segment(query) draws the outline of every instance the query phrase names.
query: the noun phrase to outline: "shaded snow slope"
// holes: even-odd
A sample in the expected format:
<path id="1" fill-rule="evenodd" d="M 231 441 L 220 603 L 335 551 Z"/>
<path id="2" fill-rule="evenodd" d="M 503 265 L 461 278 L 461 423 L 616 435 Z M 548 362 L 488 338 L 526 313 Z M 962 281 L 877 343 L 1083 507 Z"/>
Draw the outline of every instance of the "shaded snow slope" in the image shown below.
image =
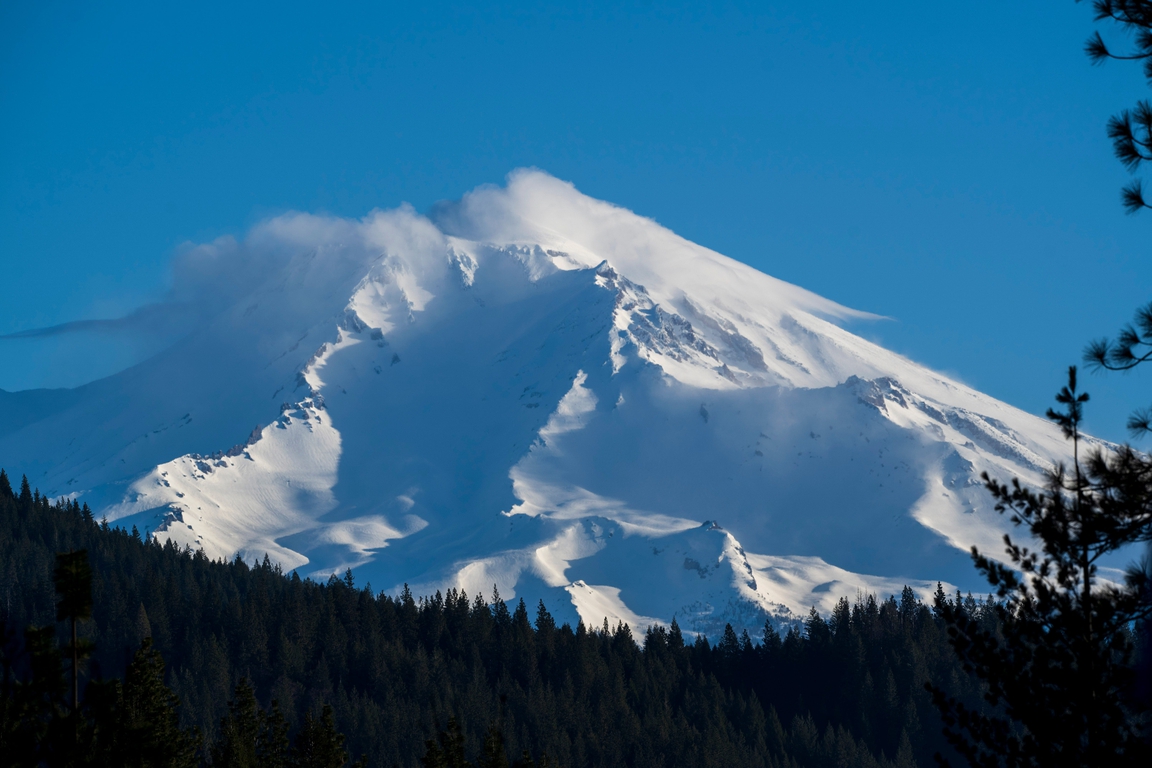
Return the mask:
<path id="1" fill-rule="evenodd" d="M 423 218 L 406 207 L 354 221 L 295 214 L 265 222 L 240 243 L 226 238 L 185 254 L 181 272 L 209 286 L 220 280 L 220 309 L 159 356 L 76 390 L 0 393 L 8 418 L 0 423 L 0 464 L 28 476 L 51 496 L 76 494 L 111 519 L 220 557 L 272 558 L 307 575 L 324 576 L 350 567 L 377 588 L 464 589 L 544 601 L 563 619 L 643 625 L 677 619 L 685 628 L 715 634 L 727 622 L 757 632 L 767 614 L 789 619 L 862 591 L 932 590 L 936 581 L 975 587 L 967 548 L 999 551 L 1003 525 L 977 479 L 982 471 L 1035 483 L 1068 449 L 1053 426 L 853 335 L 834 322 L 863 315 L 749 268 L 538 171 L 519 171 L 501 188 L 481 188 Z"/>

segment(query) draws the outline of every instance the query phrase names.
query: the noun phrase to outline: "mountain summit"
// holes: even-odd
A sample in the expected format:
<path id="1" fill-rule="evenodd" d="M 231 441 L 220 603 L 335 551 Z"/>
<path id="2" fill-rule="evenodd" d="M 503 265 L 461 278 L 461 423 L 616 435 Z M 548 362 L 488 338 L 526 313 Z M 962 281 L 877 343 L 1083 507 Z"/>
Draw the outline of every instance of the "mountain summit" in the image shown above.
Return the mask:
<path id="1" fill-rule="evenodd" d="M 288 569 L 320 578 L 352 568 L 360 580 L 391 591 L 406 582 L 417 595 L 448 588 L 544 601 L 560 619 L 643 625 L 670 621 L 714 636 L 724 624 L 759 629 L 766 614 L 791 619 L 858 591 L 933 590 L 936 582 L 972 583 L 968 547 L 998 553 L 1004 525 L 978 480 L 981 471 L 1034 483 L 1068 452 L 1058 428 L 847 332 L 837 321 L 867 317 L 700 246 L 624 209 L 586 196 L 539 170 L 521 170 L 503 188 L 482 187 L 424 217 L 405 207 L 352 220 L 293 213 L 258 225 L 241 243 L 227 238 L 184 252 L 175 266 L 174 305 L 197 304 L 189 330 L 160 353 L 133 367 L 73 390 L 0 393 L 7 420 L 0 422 L 0 466 L 24 473 L 49 496 L 77 495 L 110 521 L 220 557 L 271 558 Z"/>

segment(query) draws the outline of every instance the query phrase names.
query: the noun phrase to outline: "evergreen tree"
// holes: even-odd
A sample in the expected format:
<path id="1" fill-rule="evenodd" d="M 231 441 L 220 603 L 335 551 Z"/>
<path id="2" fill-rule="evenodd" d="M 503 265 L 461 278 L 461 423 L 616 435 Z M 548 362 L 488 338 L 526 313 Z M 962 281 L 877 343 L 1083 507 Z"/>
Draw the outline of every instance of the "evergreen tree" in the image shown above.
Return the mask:
<path id="1" fill-rule="evenodd" d="M 551 760 L 546 752 L 542 754 L 539 762 L 535 761 L 527 750 L 524 750 L 521 757 L 513 764 L 513 768 L 559 768 Z"/>
<path id="2" fill-rule="evenodd" d="M 91 586 L 92 577 L 86 550 L 75 552 L 63 553 L 56 555 L 56 566 L 54 575 L 55 587 L 58 597 L 56 609 L 56 621 L 69 621 L 70 627 L 70 643 L 68 651 L 71 658 L 72 684 L 71 699 L 73 714 L 79 711 L 79 662 L 82 655 L 86 656 L 90 650 L 86 644 L 82 650 L 77 634 L 77 622 L 90 619 L 92 607 Z"/>
<path id="3" fill-rule="evenodd" d="M 38 766 L 43 749 L 51 740 L 60 738 L 60 703 L 63 699 L 66 686 L 61 666 L 61 659 L 54 640 L 55 631 L 53 627 L 28 628 L 24 633 L 25 647 L 30 673 L 26 679 L 18 679 L 14 672 L 14 661 L 10 653 L 5 653 L 3 689 L 0 698 L 0 752 L 12 766 Z M 64 739 L 70 746 L 74 741 L 74 736 Z"/>
<path id="4" fill-rule="evenodd" d="M 1085 351 L 1084 356 L 1086 362 L 1095 370 L 1120 371 L 1129 371 L 1146 362 L 1152 361 L 1152 303 L 1137 310 L 1134 322 L 1123 327 L 1120 331 L 1115 340 L 1104 338 L 1091 343 Z M 1134 411 L 1128 420 L 1127 427 L 1134 436 L 1141 436 L 1152 433 L 1152 406 Z"/>
<path id="5" fill-rule="evenodd" d="M 484 739 L 481 752 L 477 761 L 477 768 L 509 768 L 509 763 L 506 752 L 504 738 L 500 728 L 495 723 L 489 727 Z"/>
<path id="6" fill-rule="evenodd" d="M 1152 361 L 1152 303 L 1137 311 L 1134 322 L 1122 327 L 1115 340 L 1104 338 L 1090 344 L 1084 354 L 1085 361 L 1096 371 L 1129 371 L 1144 363 Z M 1121 449 L 1124 461 L 1117 462 L 1112 485 L 1126 488 L 1130 498 L 1142 493 L 1145 507 L 1152 507 L 1152 463 L 1146 455 L 1125 448 Z M 1146 707 L 1152 708 L 1152 622 L 1146 622 L 1138 629 L 1143 638 L 1139 666 L 1138 695 Z M 1152 405 L 1132 412 L 1126 425 L 1134 438 L 1152 434 Z M 1152 604 L 1152 586 L 1145 594 L 1146 603 Z"/>
<path id="7" fill-rule="evenodd" d="M 471 762 L 466 761 L 464 747 L 464 737 L 455 718 L 450 718 L 446 728 L 438 733 L 436 739 L 425 741 L 425 754 L 421 761 L 424 768 L 472 768 Z"/>
<path id="8" fill-rule="evenodd" d="M 1096 20 L 1114 22 L 1131 42 L 1131 49 L 1118 54 L 1109 48 L 1098 31 L 1087 41 L 1086 51 L 1093 63 L 1101 63 L 1108 59 L 1144 61 L 1144 77 L 1152 85 L 1152 0 L 1094 0 L 1093 4 Z M 1112 139 L 1115 155 L 1128 170 L 1135 171 L 1144 163 L 1152 160 L 1152 104 L 1147 100 L 1140 100 L 1133 109 L 1125 109 L 1110 119 L 1107 126 L 1108 137 Z M 1122 190 L 1122 204 L 1131 214 L 1151 206 L 1145 201 L 1141 182 L 1137 179 Z"/>
<path id="9" fill-rule="evenodd" d="M 276 701 L 272 702 L 271 710 L 266 713 L 258 706 L 254 690 L 246 678 L 241 678 L 229 703 L 229 714 L 220 722 L 220 734 L 210 751 L 213 768 L 286 768 L 289 764 L 290 755 L 287 725 Z M 308 738 L 312 738 L 313 726 L 305 729 Z"/>
<path id="10" fill-rule="evenodd" d="M 273 699 L 268 713 L 261 713 L 261 729 L 257 745 L 257 765 L 261 768 L 287 768 L 290 764 L 290 756 L 288 734 L 288 726 L 281 711 L 277 700 Z"/>
<path id="11" fill-rule="evenodd" d="M 235 688 L 234 696 L 229 702 L 229 715 L 221 721 L 219 738 L 210 750 L 213 765 L 222 768 L 258 768 L 258 744 L 261 733 L 261 713 L 257 704 L 254 691 L 246 679 L 242 678 Z"/>
<path id="12" fill-rule="evenodd" d="M 117 741 L 118 762 L 127 768 L 192 768 L 198 765 L 198 752 L 201 740 L 198 732 L 180 729 L 177 708 L 180 702 L 164 682 L 164 663 L 159 653 L 153 646 L 151 638 L 146 638 L 128 666 L 121 695 L 119 730 Z"/>
<path id="13" fill-rule="evenodd" d="M 336 730 L 331 706 L 325 704 L 319 719 L 314 718 L 311 712 L 305 714 L 303 724 L 292 748 L 290 764 L 291 768 L 343 768 L 348 758 L 347 752 L 343 748 L 344 736 Z"/>
<path id="14" fill-rule="evenodd" d="M 1110 455 L 1095 451 L 1082 466 L 1079 453 L 1080 427 L 1087 395 L 1078 391 L 1075 367 L 1057 398 L 1065 410 L 1048 412 L 1073 444 L 1073 467 L 1056 467 L 1044 492 L 1033 492 L 1014 480 L 1010 486 L 984 476 L 998 508 L 1041 545 L 1037 552 L 1004 536 L 1011 568 L 972 549 L 973 560 L 1003 602 L 994 605 L 999 627 L 982 627 L 965 603 L 936 600 L 959 658 L 986 684 L 985 699 L 1003 715 L 977 711 L 929 685 L 943 714 L 948 738 L 973 766 L 1056 766 L 1145 765 L 1152 758 L 1131 705 L 1133 645 L 1128 627 L 1150 615 L 1145 595 L 1150 575 L 1133 567 L 1124 586 L 1099 583 L 1099 560 L 1132 543 L 1152 539 L 1152 508 L 1148 504 L 1148 484 L 1129 487 L 1128 462 L 1143 461 L 1129 449 Z"/>
<path id="15" fill-rule="evenodd" d="M 25 509 L 28 509 L 31 505 L 33 501 L 33 495 L 26 475 L 22 476 L 21 488 L 18 500 L 20 506 Z"/>

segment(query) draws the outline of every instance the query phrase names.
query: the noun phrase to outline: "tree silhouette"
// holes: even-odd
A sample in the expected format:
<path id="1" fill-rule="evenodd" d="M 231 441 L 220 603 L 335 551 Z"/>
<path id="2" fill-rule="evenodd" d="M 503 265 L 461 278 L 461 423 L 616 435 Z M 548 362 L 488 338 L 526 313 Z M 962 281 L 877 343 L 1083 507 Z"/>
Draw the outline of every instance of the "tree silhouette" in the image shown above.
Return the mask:
<path id="1" fill-rule="evenodd" d="M 425 742 L 426 752 L 422 760 L 423 768 L 472 768 L 471 763 L 466 760 L 464 749 L 464 737 L 456 718 L 450 718 L 446 728 L 439 732 L 435 740 L 429 740 Z"/>
<path id="2" fill-rule="evenodd" d="M 1089 397 L 1077 389 L 1076 370 L 1073 366 L 1057 400 L 1065 409 L 1047 413 L 1073 444 L 1074 467 L 1059 466 L 1051 472 L 1046 490 L 1036 493 L 1015 480 L 1008 486 L 983 475 L 998 509 L 1040 545 L 1038 551 L 1004 536 L 1010 566 L 972 550 L 975 564 L 1003 602 L 994 607 L 1000 625 L 994 630 L 980 625 L 959 602 L 936 601 L 952 642 L 965 667 L 986 683 L 985 700 L 1000 713 L 975 711 L 929 683 L 929 687 L 944 719 L 948 739 L 973 766 L 1049 766 L 1146 765 L 1151 756 L 1131 701 L 1134 647 L 1129 628 L 1152 613 L 1145 597 L 1150 575 L 1139 567 L 1130 568 L 1123 586 L 1099 579 L 1100 559 L 1129 545 L 1152 539 L 1152 511 L 1148 481 L 1133 483 L 1132 465 L 1147 461 L 1128 448 L 1109 455 L 1097 449 L 1081 465 L 1079 448 L 1083 407 Z"/>
<path id="3" fill-rule="evenodd" d="M 213 768 L 286 768 L 289 764 L 289 745 L 287 725 L 275 699 L 267 714 L 258 705 L 254 690 L 247 678 L 241 678 L 229 703 L 229 714 L 220 722 L 220 736 L 210 750 Z"/>
<path id="4" fill-rule="evenodd" d="M 69 648 L 72 664 L 72 712 L 77 713 L 79 709 L 79 662 L 81 655 L 87 655 L 90 651 L 90 646 L 86 644 L 82 647 L 77 635 L 77 623 L 91 618 L 92 605 L 91 588 L 92 577 L 86 549 L 75 552 L 57 554 L 54 576 L 55 587 L 58 597 L 56 615 L 57 621 L 66 621 L 70 623 L 71 636 Z"/>
<path id="5" fill-rule="evenodd" d="M 1152 0 L 1094 0 L 1093 5 L 1096 20 L 1114 22 L 1131 41 L 1129 50 L 1119 53 L 1107 45 L 1098 30 L 1086 42 L 1085 51 L 1094 64 L 1099 64 L 1110 59 L 1142 62 L 1145 79 L 1152 85 Z M 1147 100 L 1139 100 L 1133 109 L 1124 109 L 1109 120 L 1107 127 L 1107 135 L 1113 142 L 1114 154 L 1128 170 L 1135 171 L 1152 159 L 1152 104 Z M 1121 197 L 1123 206 L 1130 214 L 1151 207 L 1145 199 L 1141 180 L 1137 180 L 1122 189 Z"/>
<path id="6" fill-rule="evenodd" d="M 164 661 L 149 637 L 144 640 L 127 669 L 120 704 L 120 731 L 117 745 L 120 764 L 128 768 L 192 768 L 198 765 L 198 752 L 201 741 L 199 733 L 194 730 L 187 731 L 180 728 L 178 714 L 179 700 L 164 683 Z"/>
<path id="7" fill-rule="evenodd" d="M 343 747 L 344 736 L 336 730 L 331 706 L 324 704 L 320 718 L 315 718 L 311 712 L 305 713 L 304 722 L 293 746 L 289 765 L 293 768 L 343 768 L 349 756 Z"/>

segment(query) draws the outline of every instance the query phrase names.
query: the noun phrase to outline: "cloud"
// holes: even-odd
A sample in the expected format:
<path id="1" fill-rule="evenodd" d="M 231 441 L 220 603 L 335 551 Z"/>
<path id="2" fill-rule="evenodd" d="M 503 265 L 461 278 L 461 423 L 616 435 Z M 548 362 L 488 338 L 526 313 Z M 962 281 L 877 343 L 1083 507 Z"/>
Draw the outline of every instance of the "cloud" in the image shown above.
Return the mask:
<path id="1" fill-rule="evenodd" d="M 446 234 L 483 241 L 540 244 L 544 249 L 566 252 L 575 263 L 590 269 L 605 260 L 630 279 L 643 285 L 651 296 L 666 305 L 675 307 L 689 285 L 695 298 L 749 314 L 800 311 L 839 321 L 854 319 L 880 319 L 877 315 L 848 308 L 797 286 L 772 277 L 749 266 L 683 238 L 657 222 L 623 207 L 582 194 L 571 182 L 560 180 L 536 168 L 513 170 L 503 187 L 484 185 L 464 195 L 460 201 L 439 203 L 429 215 Z"/>
<path id="2" fill-rule="evenodd" d="M 79 320 L 0 336 L 0 351 L 8 364 L 0 372 L 0 387 L 7 390 L 46 387 L 73 387 L 120 371 L 163 351 L 186 336 L 215 323 L 243 324 L 244 312 L 258 303 L 263 320 L 253 333 L 273 335 L 312 324 L 333 311 L 334 303 L 346 302 L 370 265 L 384 256 L 405 254 L 406 266 L 422 279 L 431 280 L 433 268 L 443 270 L 444 235 L 428 220 L 406 204 L 391 210 L 374 210 L 360 220 L 293 212 L 257 223 L 241 240 L 228 235 L 208 243 L 183 245 L 171 258 L 169 286 L 161 301 L 143 306 L 121 317 Z"/>
<path id="3" fill-rule="evenodd" d="M 115 334 L 132 330 L 147 330 L 152 333 L 165 334 L 184 324 L 181 318 L 192 310 L 189 306 L 177 303 L 144 305 L 121 318 L 80 320 L 41 328 L 31 329 L 0 335 L 0 340 L 34 339 L 81 333 Z"/>
<path id="4" fill-rule="evenodd" d="M 568 254 L 556 262 L 562 268 L 593 268 L 605 260 L 643 286 L 654 300 L 673 309 L 688 305 L 684 292 L 690 285 L 693 299 L 724 307 L 732 318 L 777 313 L 776 322 L 797 311 L 838 320 L 876 318 L 836 304 L 687 240 L 655 222 L 626 209 L 582 194 L 574 185 L 536 169 L 520 169 L 510 173 L 503 187 L 482 185 L 456 201 L 437 204 L 426 218 L 406 204 L 392 210 L 374 210 L 360 220 L 293 212 L 258 223 L 241 240 L 227 235 L 209 243 L 184 245 L 172 258 L 170 286 L 163 299 L 118 318 L 82 320 L 0 336 L 0 347 L 7 356 L 36 344 L 84 346 L 87 372 L 74 363 L 66 384 L 109 374 L 112 359 L 121 367 L 145 359 L 209 323 L 226 322 L 244 326 L 243 311 L 259 305 L 266 330 L 298 331 L 330 313 L 333 302 L 346 301 L 373 265 L 392 258 L 419 286 L 435 286 L 445 268 L 445 250 L 448 236 L 505 244 L 537 244 L 550 253 Z M 66 386 L 47 369 L 42 376 L 23 377 L 39 386 Z M 63 353 L 35 358 L 38 350 L 23 362 L 25 368 L 67 358 Z M 91 365 L 102 358 L 87 344 L 104 345 L 106 361 Z M 12 386 L 12 375 L 0 372 L 0 387 Z"/>

